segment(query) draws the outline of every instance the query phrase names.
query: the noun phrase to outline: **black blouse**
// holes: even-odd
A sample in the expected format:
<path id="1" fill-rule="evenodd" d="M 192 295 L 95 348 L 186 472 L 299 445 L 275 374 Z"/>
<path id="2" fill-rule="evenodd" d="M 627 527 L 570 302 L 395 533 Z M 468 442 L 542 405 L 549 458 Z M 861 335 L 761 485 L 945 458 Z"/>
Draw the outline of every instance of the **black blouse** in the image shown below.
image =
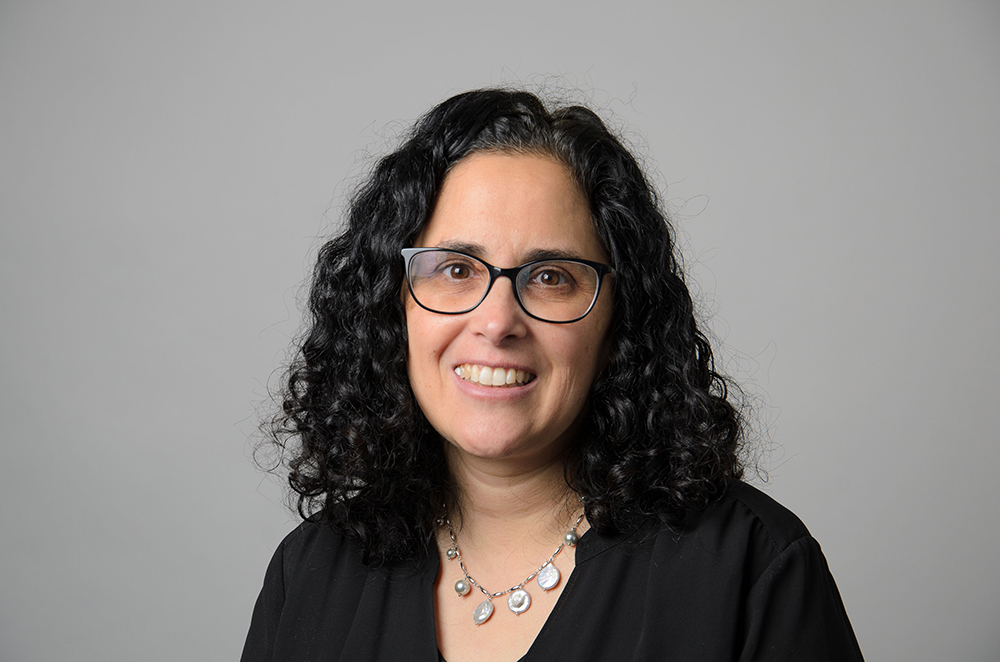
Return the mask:
<path id="1" fill-rule="evenodd" d="M 672 530 L 653 523 L 616 537 L 604 537 L 589 529 L 576 548 L 576 564 L 552 612 L 522 662 L 565 660 L 778 661 L 848 661 L 863 659 L 838 591 L 819 546 L 798 518 L 760 491 L 740 483 L 705 511 L 690 514 L 682 526 Z M 305 521 L 282 542 L 269 565 L 254 611 L 242 662 L 302 662 L 339 660 L 436 662 L 439 658 L 434 626 L 433 587 L 440 566 L 436 550 L 429 549 L 424 558 L 389 568 L 366 569 L 357 544 L 329 527 Z"/>

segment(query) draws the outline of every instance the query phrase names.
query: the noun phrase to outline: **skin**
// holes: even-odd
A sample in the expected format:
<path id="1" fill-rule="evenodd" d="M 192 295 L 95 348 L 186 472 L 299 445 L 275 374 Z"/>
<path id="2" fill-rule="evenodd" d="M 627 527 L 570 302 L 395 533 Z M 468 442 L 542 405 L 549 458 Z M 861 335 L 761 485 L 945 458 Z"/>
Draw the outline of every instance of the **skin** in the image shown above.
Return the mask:
<path id="1" fill-rule="evenodd" d="M 586 406 L 588 391 L 606 361 L 613 303 L 606 283 L 592 311 L 584 319 L 570 324 L 553 324 L 532 319 L 517 305 L 510 280 L 500 278 L 477 309 L 461 315 L 442 315 L 422 309 L 404 292 L 408 338 L 408 370 L 413 391 L 424 414 L 444 440 L 449 465 L 459 487 L 462 514 L 451 514 L 466 563 L 475 579 L 494 592 L 520 582 L 553 552 L 581 509 L 566 488 L 562 469 Z M 587 200 L 562 164 L 546 156 L 481 153 L 466 157 L 447 175 L 433 213 L 414 246 L 459 248 L 497 266 L 512 267 L 531 261 L 540 251 L 608 263 L 594 229 Z M 556 560 L 564 578 L 556 589 L 544 593 L 533 583 L 527 587 L 533 599 L 531 608 L 517 618 L 507 609 L 505 598 L 494 599 L 495 613 L 486 625 L 475 627 L 471 615 L 482 594 L 457 598 L 451 585 L 463 575 L 442 553 L 451 543 L 446 529 L 438 533 L 442 562 L 435 598 L 438 643 L 448 662 L 467 659 L 516 660 L 527 651 L 557 600 L 573 566 L 573 548 L 566 548 Z M 465 381 L 455 373 L 455 367 L 467 363 L 525 370 L 536 377 L 523 386 L 491 387 Z"/>
<path id="2" fill-rule="evenodd" d="M 407 295 L 406 316 L 409 341 L 408 373 L 416 398 L 431 424 L 464 460 L 486 460 L 518 470 L 529 469 L 562 454 L 572 437 L 573 425 L 585 407 L 587 393 L 605 360 L 612 301 L 605 290 L 588 316 L 572 324 L 553 324 L 531 319 L 517 305 L 509 279 L 499 279 L 479 308 L 462 315 L 441 315 L 420 309 Z M 563 166 L 547 157 L 498 154 L 475 154 L 460 162 L 446 178 L 431 218 L 414 245 L 421 247 L 479 247 L 471 252 L 497 266 L 515 266 L 531 260 L 533 251 L 545 250 L 607 263 L 592 223 L 588 203 Z M 496 388 L 467 382 L 455 374 L 455 367 L 465 363 L 521 368 L 537 376 L 530 385 Z"/>

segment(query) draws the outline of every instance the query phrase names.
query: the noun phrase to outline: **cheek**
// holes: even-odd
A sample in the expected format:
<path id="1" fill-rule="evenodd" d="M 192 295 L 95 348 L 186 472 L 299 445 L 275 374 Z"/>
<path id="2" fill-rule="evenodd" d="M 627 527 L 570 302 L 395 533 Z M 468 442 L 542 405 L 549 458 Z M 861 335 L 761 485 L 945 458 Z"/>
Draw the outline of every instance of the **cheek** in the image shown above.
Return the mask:
<path id="1" fill-rule="evenodd" d="M 406 311 L 407 349 L 407 363 L 411 385 L 416 389 L 418 383 L 429 384 L 439 377 L 440 358 L 455 335 L 454 322 L 451 318 L 428 312 L 407 300 Z"/>
<path id="2" fill-rule="evenodd" d="M 425 311 L 413 305 L 412 310 L 408 307 L 406 319 L 408 353 L 411 359 L 421 360 L 431 349 L 427 340 L 435 336 L 430 327 L 432 326 L 421 313 Z"/>
<path id="3" fill-rule="evenodd" d="M 415 395 L 420 396 L 421 388 L 419 376 L 426 374 L 426 368 L 423 364 L 426 360 L 426 350 L 421 345 L 421 340 L 427 337 L 426 332 L 421 328 L 420 319 L 420 309 L 407 297 L 405 304 L 407 344 L 407 365 L 409 380 Z"/>
<path id="4" fill-rule="evenodd" d="M 575 387 L 588 392 L 600 373 L 608 365 L 610 350 L 610 338 L 609 325 L 606 320 L 595 318 L 596 324 L 590 325 L 586 332 L 577 337 L 567 348 L 572 348 L 563 356 L 562 361 L 567 368 L 574 376 Z"/>
<path id="5" fill-rule="evenodd" d="M 589 390 L 590 385 L 603 365 L 603 344 L 591 333 L 580 334 L 572 333 L 548 338 L 546 344 L 549 349 L 548 353 L 553 366 L 562 374 L 563 388 L 573 392 Z M 558 331 L 565 330 L 557 327 Z"/>

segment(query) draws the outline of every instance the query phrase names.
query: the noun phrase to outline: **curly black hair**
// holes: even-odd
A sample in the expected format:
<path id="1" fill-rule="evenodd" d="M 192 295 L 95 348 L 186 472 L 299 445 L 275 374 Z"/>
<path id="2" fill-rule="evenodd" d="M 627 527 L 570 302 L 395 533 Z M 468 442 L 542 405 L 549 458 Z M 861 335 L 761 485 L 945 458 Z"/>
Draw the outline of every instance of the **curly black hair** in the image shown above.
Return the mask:
<path id="1" fill-rule="evenodd" d="M 538 97 L 526 91 L 481 88 L 443 101 L 420 118 L 397 150 L 381 159 L 352 199 L 345 229 L 320 249 L 308 301 L 308 325 L 283 384 L 281 412 L 265 425 L 287 459 L 290 484 L 300 515 L 333 523 L 361 544 L 366 564 L 376 565 L 414 557 L 428 544 L 443 506 L 456 505 L 455 487 L 440 439 L 417 406 L 407 375 L 407 334 L 401 291 L 404 275 L 400 249 L 411 246 L 431 214 L 446 174 L 460 161 L 472 153 L 493 152 L 546 155 L 566 165 L 589 201 L 594 225 L 616 273 L 611 280 L 615 310 L 608 363 L 591 388 L 587 413 L 566 471 L 567 486 L 583 497 L 588 521 L 599 533 L 612 533 L 649 516 L 670 524 L 719 497 L 728 482 L 741 477 L 742 415 L 730 401 L 726 379 L 715 371 L 711 346 L 698 327 L 669 224 L 657 196 L 635 158 L 593 111 L 575 104 L 550 111 Z"/>

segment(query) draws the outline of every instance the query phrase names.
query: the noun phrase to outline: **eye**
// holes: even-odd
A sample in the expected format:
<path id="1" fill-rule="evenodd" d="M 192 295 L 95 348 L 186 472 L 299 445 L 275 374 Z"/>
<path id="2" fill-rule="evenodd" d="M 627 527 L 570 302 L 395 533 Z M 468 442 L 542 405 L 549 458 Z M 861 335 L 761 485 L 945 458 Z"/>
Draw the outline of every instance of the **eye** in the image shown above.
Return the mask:
<path id="1" fill-rule="evenodd" d="M 445 275 L 450 278 L 456 280 L 462 280 L 470 277 L 471 272 L 468 266 L 463 264 L 451 264 L 445 266 L 444 271 Z"/>
<path id="2" fill-rule="evenodd" d="M 533 276 L 533 280 L 540 285 L 550 287 L 558 286 L 567 283 L 567 279 L 564 273 L 551 269 L 547 269 L 537 273 Z"/>
<path id="3" fill-rule="evenodd" d="M 479 264 L 464 256 L 455 254 L 451 254 L 446 258 L 441 260 L 436 266 L 434 273 L 434 277 L 450 282 L 462 281 L 474 279 L 481 277 L 483 269 Z"/>
<path id="4" fill-rule="evenodd" d="M 534 287 L 546 289 L 553 289 L 558 288 L 563 289 L 575 286 L 576 282 L 572 274 L 568 273 L 563 265 L 550 264 L 541 265 L 530 274 L 529 285 Z"/>

